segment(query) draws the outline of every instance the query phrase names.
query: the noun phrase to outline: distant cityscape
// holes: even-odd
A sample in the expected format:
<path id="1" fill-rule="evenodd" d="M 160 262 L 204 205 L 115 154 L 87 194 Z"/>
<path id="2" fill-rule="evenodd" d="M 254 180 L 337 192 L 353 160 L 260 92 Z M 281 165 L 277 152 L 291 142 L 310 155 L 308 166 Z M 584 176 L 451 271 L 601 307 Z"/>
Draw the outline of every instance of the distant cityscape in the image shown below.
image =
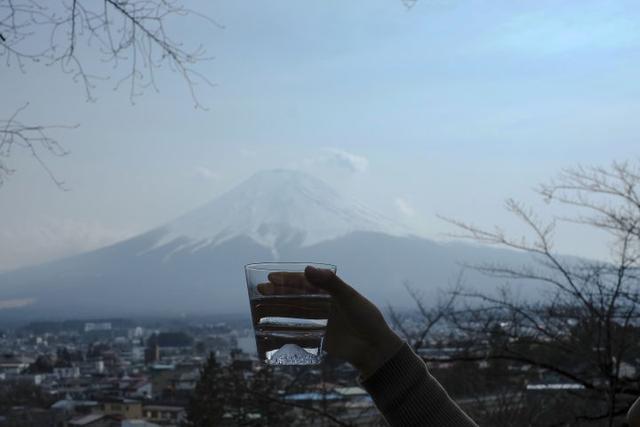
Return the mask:
<path id="1" fill-rule="evenodd" d="M 217 377 L 219 398 L 225 401 L 219 425 L 310 425 L 319 426 L 348 425 L 352 426 L 385 425 L 370 397 L 358 383 L 357 373 L 347 364 L 329 360 L 318 366 L 285 368 L 276 375 L 270 373 L 268 391 L 259 388 L 264 378 L 264 366 L 256 359 L 254 337 L 250 321 L 240 315 L 221 318 L 131 319 L 103 319 L 32 322 L 0 333 L 0 427 L 56 426 L 127 427 L 188 426 L 188 409 L 210 353 L 228 375 Z M 532 370 L 514 362 L 496 364 L 478 357 L 473 363 L 456 361 L 461 356 L 473 359 L 478 353 L 457 346 L 464 338 L 449 331 L 438 331 L 439 341 L 428 340 L 416 351 L 429 363 L 431 371 L 464 408 L 479 419 L 501 413 L 511 414 L 541 405 L 548 408 L 559 392 L 578 394 L 585 388 L 580 384 L 570 383 L 545 369 Z M 238 385 L 239 381 L 260 393 L 269 393 L 274 401 L 269 410 L 256 405 L 256 398 Z M 623 362 L 621 376 L 627 378 L 635 377 L 638 364 Z M 274 421 L 267 418 L 274 407 L 281 417 Z"/>
<path id="2" fill-rule="evenodd" d="M 15 329 L 0 331 L 0 426 L 123 426 L 181 426 L 186 420 L 186 407 L 199 379 L 202 367 L 211 351 L 221 365 L 241 371 L 244 377 L 251 377 L 262 368 L 254 354 L 256 345 L 249 320 L 238 317 L 230 319 L 152 320 L 138 321 L 127 319 L 76 320 L 57 322 L 34 322 Z M 353 418 L 357 415 L 358 425 L 374 425 L 382 421 L 367 394 L 357 384 L 355 371 L 343 364 L 332 372 L 333 382 L 329 383 L 320 376 L 319 368 L 300 368 L 310 372 L 312 380 L 307 379 L 303 389 L 279 396 L 283 402 L 291 402 L 301 425 L 309 425 L 309 414 L 299 406 L 329 404 L 341 406 L 341 418 Z M 330 420 L 319 417 L 314 425 L 333 425 Z M 259 426 L 260 413 L 255 413 L 254 418 Z M 238 425 L 230 418 L 227 425 Z"/>

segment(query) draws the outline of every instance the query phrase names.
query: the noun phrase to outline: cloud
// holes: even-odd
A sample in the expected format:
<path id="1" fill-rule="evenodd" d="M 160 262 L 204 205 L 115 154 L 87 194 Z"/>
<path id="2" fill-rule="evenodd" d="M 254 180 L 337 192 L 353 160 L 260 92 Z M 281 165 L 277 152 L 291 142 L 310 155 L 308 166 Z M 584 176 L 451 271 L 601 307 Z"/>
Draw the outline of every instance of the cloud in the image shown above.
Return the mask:
<path id="1" fill-rule="evenodd" d="M 68 219 L 58 220 L 50 218 L 43 221 L 36 225 L 29 223 L 14 223 L 4 229 L 0 229 L 0 271 L 9 270 L 27 265 L 39 263 L 96 249 L 125 239 L 134 234 L 129 230 L 117 229 L 99 223 Z"/>
<path id="2" fill-rule="evenodd" d="M 214 171 L 204 166 L 198 166 L 195 168 L 194 175 L 195 177 L 203 181 L 210 181 L 216 179 L 219 175 Z"/>
<path id="3" fill-rule="evenodd" d="M 416 213 L 416 212 L 412 205 L 405 199 L 401 197 L 397 197 L 394 201 L 394 205 L 397 210 L 402 214 L 408 217 L 413 217 Z"/>
<path id="4" fill-rule="evenodd" d="M 19 308 L 31 305 L 36 301 L 31 298 L 25 298 L 23 299 L 14 299 L 0 300 L 0 310 L 6 309 L 10 309 Z"/>
<path id="5" fill-rule="evenodd" d="M 347 152 L 343 150 L 331 148 L 327 148 L 323 150 L 324 154 L 320 160 L 321 163 L 328 164 L 341 169 L 345 169 L 352 173 L 360 173 L 364 172 L 368 169 L 369 163 L 368 159 L 362 156 Z"/>

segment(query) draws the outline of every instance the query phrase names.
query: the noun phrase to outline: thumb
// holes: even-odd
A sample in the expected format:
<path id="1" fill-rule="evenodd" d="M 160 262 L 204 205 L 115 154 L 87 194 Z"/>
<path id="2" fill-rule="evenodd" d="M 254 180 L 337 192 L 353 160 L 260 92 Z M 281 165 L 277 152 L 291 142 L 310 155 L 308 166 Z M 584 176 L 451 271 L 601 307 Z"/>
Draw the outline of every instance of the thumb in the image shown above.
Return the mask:
<path id="1" fill-rule="evenodd" d="M 319 269 L 312 266 L 307 266 L 305 269 L 305 278 L 313 285 L 329 293 L 333 297 L 341 299 L 347 299 L 352 298 L 358 295 L 356 291 L 343 281 L 332 271 L 328 269 Z"/>

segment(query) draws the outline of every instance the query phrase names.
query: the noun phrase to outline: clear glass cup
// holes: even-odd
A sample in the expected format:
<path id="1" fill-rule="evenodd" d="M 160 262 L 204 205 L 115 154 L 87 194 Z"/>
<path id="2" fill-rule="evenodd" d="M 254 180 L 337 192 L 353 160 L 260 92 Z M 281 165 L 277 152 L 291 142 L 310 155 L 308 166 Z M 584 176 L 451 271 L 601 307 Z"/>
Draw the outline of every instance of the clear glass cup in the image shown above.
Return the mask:
<path id="1" fill-rule="evenodd" d="M 336 266 L 322 263 L 280 262 L 246 264 L 245 271 L 258 357 L 263 363 L 275 365 L 315 365 L 322 361 L 324 340 L 331 301 L 328 293 L 310 284 L 304 277 L 304 269 L 308 266 L 336 271 Z"/>

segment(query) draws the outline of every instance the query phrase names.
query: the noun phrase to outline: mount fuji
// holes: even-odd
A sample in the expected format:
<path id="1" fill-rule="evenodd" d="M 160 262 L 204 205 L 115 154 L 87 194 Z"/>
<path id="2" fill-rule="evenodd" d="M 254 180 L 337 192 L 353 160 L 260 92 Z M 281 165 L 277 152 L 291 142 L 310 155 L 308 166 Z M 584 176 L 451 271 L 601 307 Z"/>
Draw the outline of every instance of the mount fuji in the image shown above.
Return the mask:
<path id="1" fill-rule="evenodd" d="M 357 203 L 343 197 L 322 181 L 305 173 L 288 170 L 274 170 L 258 173 L 224 195 L 162 227 L 164 233 L 152 249 L 179 242 L 174 251 L 188 250 L 192 252 L 208 247 L 217 245 L 241 236 L 248 237 L 256 243 L 270 249 L 276 260 L 282 249 L 304 247 L 340 237 L 355 231 L 369 231 L 396 235 L 409 234 L 403 227 Z"/>
<path id="2" fill-rule="evenodd" d="M 248 307 L 243 268 L 246 263 L 277 260 L 325 262 L 336 264 L 340 275 L 377 303 L 407 305 L 412 302 L 402 284 L 408 281 L 415 288 L 424 290 L 427 296 L 438 287 L 444 287 L 459 273 L 459 262 L 522 260 L 524 256 L 514 252 L 457 244 L 442 244 L 416 236 L 407 228 L 339 194 L 321 180 L 300 172 L 284 170 L 259 172 L 225 194 L 163 226 L 110 246 L 75 256 L 0 274 L 0 318 L 43 318 L 154 315 L 204 314 L 246 312 Z M 471 274 L 470 279 L 479 286 L 494 286 L 485 277 Z"/>

